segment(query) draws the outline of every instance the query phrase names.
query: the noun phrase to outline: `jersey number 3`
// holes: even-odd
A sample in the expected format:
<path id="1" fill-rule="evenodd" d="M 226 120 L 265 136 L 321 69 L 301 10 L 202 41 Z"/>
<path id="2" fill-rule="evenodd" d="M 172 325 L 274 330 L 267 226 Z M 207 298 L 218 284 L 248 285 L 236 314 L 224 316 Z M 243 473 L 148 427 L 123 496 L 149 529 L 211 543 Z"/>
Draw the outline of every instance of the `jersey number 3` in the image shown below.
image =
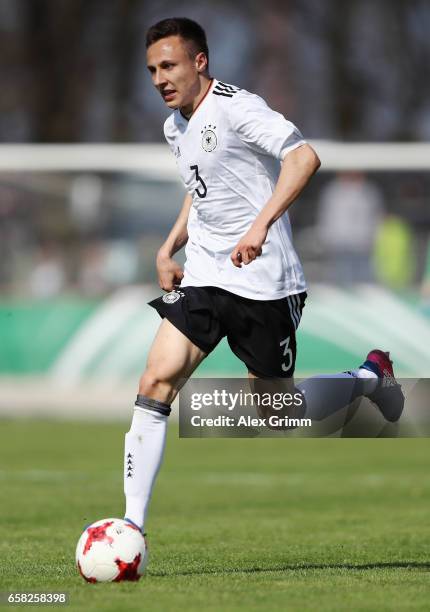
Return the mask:
<path id="1" fill-rule="evenodd" d="M 195 177 L 197 181 L 201 184 L 202 190 L 202 192 L 198 187 L 194 190 L 200 198 L 205 198 L 207 194 L 207 187 L 204 181 L 200 175 L 199 176 L 198 165 L 191 165 L 190 169 L 195 171 Z"/>

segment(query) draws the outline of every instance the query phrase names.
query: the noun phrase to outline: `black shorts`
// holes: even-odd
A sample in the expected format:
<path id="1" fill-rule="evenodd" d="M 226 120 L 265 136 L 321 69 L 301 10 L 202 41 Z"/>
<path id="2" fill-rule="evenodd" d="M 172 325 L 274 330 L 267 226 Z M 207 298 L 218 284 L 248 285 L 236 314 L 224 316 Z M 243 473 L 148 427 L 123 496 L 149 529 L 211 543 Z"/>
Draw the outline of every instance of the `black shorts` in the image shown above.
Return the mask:
<path id="1" fill-rule="evenodd" d="M 155 308 L 161 317 L 165 317 L 200 349 L 209 354 L 226 335 L 232 352 L 246 365 L 249 371 L 261 377 L 291 377 L 294 372 L 296 357 L 296 331 L 299 324 L 306 297 L 306 292 L 276 300 L 261 301 L 245 298 L 216 287 L 183 287 L 171 292 L 150 302 L 149 305 Z"/>

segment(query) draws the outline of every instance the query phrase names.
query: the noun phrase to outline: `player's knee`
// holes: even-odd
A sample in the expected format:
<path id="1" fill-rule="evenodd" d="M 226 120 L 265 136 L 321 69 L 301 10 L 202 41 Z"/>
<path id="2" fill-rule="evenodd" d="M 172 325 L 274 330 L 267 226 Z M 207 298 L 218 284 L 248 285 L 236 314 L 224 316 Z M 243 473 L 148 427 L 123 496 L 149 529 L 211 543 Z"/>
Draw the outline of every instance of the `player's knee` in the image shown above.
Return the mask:
<path id="1" fill-rule="evenodd" d="M 161 377 L 157 375 L 157 372 L 151 369 L 147 369 L 143 374 L 140 379 L 139 384 L 139 394 L 144 395 L 151 397 L 153 392 L 157 390 L 162 382 Z"/>
<path id="2" fill-rule="evenodd" d="M 139 395 L 143 395 L 147 397 L 159 400 L 167 403 L 171 403 L 174 391 L 171 383 L 162 376 L 154 369 L 148 368 L 141 377 L 139 383 Z"/>

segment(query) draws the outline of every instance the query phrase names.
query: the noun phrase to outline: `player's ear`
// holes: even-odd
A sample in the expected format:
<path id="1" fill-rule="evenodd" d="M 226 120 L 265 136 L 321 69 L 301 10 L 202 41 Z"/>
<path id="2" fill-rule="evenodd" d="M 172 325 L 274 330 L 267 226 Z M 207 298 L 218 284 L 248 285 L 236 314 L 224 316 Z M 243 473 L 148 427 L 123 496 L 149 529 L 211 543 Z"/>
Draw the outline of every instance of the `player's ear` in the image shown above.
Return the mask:
<path id="1" fill-rule="evenodd" d="M 198 72 L 202 73 L 206 71 L 208 66 L 208 61 L 206 55 L 202 50 L 201 52 L 200 52 L 196 55 L 195 60 L 195 64 L 198 71 Z"/>

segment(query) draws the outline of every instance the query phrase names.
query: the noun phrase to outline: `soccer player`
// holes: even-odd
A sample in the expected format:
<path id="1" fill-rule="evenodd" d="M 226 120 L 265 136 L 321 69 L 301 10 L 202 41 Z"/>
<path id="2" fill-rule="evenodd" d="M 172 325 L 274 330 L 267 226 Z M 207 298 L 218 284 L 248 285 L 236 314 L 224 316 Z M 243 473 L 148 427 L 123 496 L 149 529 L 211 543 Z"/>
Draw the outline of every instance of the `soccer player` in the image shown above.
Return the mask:
<path id="1" fill-rule="evenodd" d="M 259 96 L 211 77 L 209 71 L 209 54 L 204 31 L 196 22 L 184 18 L 162 20 L 150 28 L 146 38 L 148 68 L 154 85 L 172 113 L 165 122 L 164 133 L 187 191 L 180 214 L 157 256 L 158 284 L 168 293 L 150 303 L 163 318 L 149 353 L 146 369 L 141 378 L 130 431 L 125 435 L 125 474 L 126 518 L 142 529 L 155 478 L 162 460 L 170 407 L 182 383 L 226 335 L 232 351 L 243 361 L 253 379 L 293 379 L 296 355 L 296 334 L 306 297 L 306 285 L 301 265 L 293 246 L 287 210 L 320 166 L 318 156 L 294 125 L 269 107 Z M 396 383 L 388 354 L 374 349 L 360 368 L 350 372 L 309 379 L 297 386 L 304 399 L 304 416 L 320 420 L 363 394 L 376 403 L 388 420 L 398 420 L 403 404 L 400 386 Z M 186 261 L 183 271 L 172 257 L 186 244 Z M 332 379 L 346 380 L 341 392 Z"/>

